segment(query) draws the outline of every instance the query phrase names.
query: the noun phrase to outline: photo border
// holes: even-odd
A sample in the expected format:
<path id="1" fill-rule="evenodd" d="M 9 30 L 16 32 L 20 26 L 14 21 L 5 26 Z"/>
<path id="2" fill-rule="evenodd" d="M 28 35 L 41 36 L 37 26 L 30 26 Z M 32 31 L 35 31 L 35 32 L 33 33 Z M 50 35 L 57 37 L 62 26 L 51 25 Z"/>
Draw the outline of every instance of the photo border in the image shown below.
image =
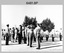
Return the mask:
<path id="1" fill-rule="evenodd" d="M 64 11 L 64 2 L 63 4 L 64 1 L 62 0 L 0 0 L 0 31 L 1 29 L 1 5 L 63 5 L 63 13 Z M 26 2 L 31 2 L 29 1 L 34 2 L 38 2 L 38 4 L 26 4 Z M 46 53 L 63 53 L 64 51 L 62 52 L 43 52 Z M 31 53 L 29 52 L 11 52 L 14 53 Z M 5 52 L 1 52 L 1 40 L 0 42 L 0 53 L 4 53 Z M 63 25 L 63 36 L 64 34 L 64 24 Z M 0 33 L 0 40 L 1 38 L 1 31 Z M 39 53 L 44 53 L 42 52 L 36 52 Z M 30 52 L 33 53 L 37 53 L 35 52 Z M 64 20 L 64 18 L 62 19 Z M 64 23 L 64 21 L 62 22 Z M 64 39 L 64 35 L 63 38 Z M 64 42 L 62 43 L 64 44 Z M 64 49 L 64 45 L 63 46 Z M 6 51 L 5 53 L 7 53 Z M 9 51 L 8 53 L 10 53 Z M 64 17 L 64 16 L 63 15 L 63 17 Z M 64 40 L 63 40 L 63 41 L 64 41 Z"/>

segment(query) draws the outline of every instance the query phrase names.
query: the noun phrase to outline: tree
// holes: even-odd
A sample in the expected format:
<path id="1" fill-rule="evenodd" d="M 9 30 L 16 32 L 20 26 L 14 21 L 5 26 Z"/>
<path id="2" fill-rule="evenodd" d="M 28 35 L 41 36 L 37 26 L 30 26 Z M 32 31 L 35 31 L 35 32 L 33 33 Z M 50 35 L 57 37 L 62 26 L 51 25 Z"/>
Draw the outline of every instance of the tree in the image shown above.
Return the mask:
<path id="1" fill-rule="evenodd" d="M 30 20 L 31 19 L 27 16 L 26 15 L 23 23 L 24 28 L 25 27 L 29 25 Z"/>
<path id="2" fill-rule="evenodd" d="M 44 31 L 48 30 L 49 32 L 53 31 L 51 30 L 54 29 L 54 25 L 55 27 L 54 23 L 52 23 L 50 19 L 46 18 L 48 19 L 43 20 L 42 23 L 39 24 L 42 26 L 40 26 L 43 30 Z"/>
<path id="3" fill-rule="evenodd" d="M 31 17 L 33 18 L 31 18 L 27 16 L 26 15 L 23 23 L 23 26 L 26 27 L 29 25 L 30 25 L 29 28 L 32 28 L 30 27 L 31 25 L 34 30 L 37 26 L 37 23 L 36 18 Z"/>
<path id="4" fill-rule="evenodd" d="M 32 27 L 34 30 L 37 26 L 37 23 L 36 18 L 31 18 L 30 23 L 29 21 L 29 25 L 32 25 Z"/>

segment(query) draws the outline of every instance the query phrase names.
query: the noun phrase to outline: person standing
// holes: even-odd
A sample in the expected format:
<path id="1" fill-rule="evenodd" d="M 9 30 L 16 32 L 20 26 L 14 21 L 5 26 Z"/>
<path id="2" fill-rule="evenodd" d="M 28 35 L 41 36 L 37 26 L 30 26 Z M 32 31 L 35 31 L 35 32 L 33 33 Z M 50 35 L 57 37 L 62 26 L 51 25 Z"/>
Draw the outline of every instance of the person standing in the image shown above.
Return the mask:
<path id="1" fill-rule="evenodd" d="M 48 41 L 49 37 L 50 36 L 46 34 L 46 41 Z"/>
<path id="2" fill-rule="evenodd" d="M 32 28 L 31 30 L 30 41 L 30 47 L 32 47 L 32 43 L 34 35 L 34 32 Z"/>
<path id="3" fill-rule="evenodd" d="M 4 39 L 4 33 L 2 28 L 2 39 Z"/>
<path id="4" fill-rule="evenodd" d="M 14 38 L 16 43 L 17 41 L 17 28 L 15 28 L 15 37 Z"/>
<path id="5" fill-rule="evenodd" d="M 52 40 L 53 42 L 55 37 L 54 37 L 52 33 Z"/>
<path id="6" fill-rule="evenodd" d="M 40 38 L 41 40 L 40 35 L 41 37 L 40 30 L 42 29 L 39 28 L 36 32 L 36 36 L 37 44 L 37 48 L 35 49 L 40 49 Z"/>
<path id="7" fill-rule="evenodd" d="M 5 35 L 6 33 L 4 28 L 4 30 L 4 41 L 5 39 Z"/>
<path id="8" fill-rule="evenodd" d="M 6 35 L 6 45 L 9 45 L 9 41 L 10 33 L 9 24 L 7 24 Z"/>
<path id="9" fill-rule="evenodd" d="M 23 32 L 24 38 L 24 42 L 26 45 L 26 39 L 25 28 L 24 30 L 24 34 Z"/>
<path id="10" fill-rule="evenodd" d="M 11 41 L 11 27 L 10 30 L 10 36 L 9 40 Z"/>
<path id="11" fill-rule="evenodd" d="M 21 44 L 22 40 L 22 27 L 23 26 L 19 25 L 18 37 L 18 44 Z"/>
<path id="12" fill-rule="evenodd" d="M 13 26 L 13 43 L 15 39 L 14 40 L 15 34 L 15 30 Z"/>
<path id="13" fill-rule="evenodd" d="M 11 42 L 13 42 L 13 27 L 11 30 Z"/>
<path id="14" fill-rule="evenodd" d="M 62 41 L 62 36 L 60 32 L 60 36 L 59 34 L 60 41 Z"/>

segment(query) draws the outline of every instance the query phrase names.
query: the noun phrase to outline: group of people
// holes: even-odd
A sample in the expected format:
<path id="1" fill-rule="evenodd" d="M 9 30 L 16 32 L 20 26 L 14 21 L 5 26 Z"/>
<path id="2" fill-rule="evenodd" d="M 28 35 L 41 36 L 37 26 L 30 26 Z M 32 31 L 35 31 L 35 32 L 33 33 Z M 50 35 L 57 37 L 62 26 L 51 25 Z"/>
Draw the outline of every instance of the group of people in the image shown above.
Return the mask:
<path id="1" fill-rule="evenodd" d="M 6 39 L 6 45 L 9 45 L 9 41 L 11 40 L 11 42 L 18 42 L 18 44 L 20 44 L 24 42 L 25 43 L 27 43 L 27 47 L 28 46 L 32 47 L 32 43 L 33 41 L 37 42 L 37 49 L 40 49 L 40 41 L 41 43 L 43 39 L 43 35 L 41 35 L 41 28 L 38 28 L 34 34 L 34 29 L 33 28 L 29 29 L 27 26 L 26 31 L 24 27 L 24 29 L 22 29 L 22 25 L 19 25 L 19 28 L 15 27 L 9 28 L 9 24 L 6 25 L 7 27 L 6 31 L 5 29 L 1 30 L 5 32 L 3 33 L 2 31 L 2 34 L 4 38 L 5 41 Z M 49 37 L 47 33 L 46 38 L 46 40 L 47 42 Z M 62 36 L 60 32 L 60 42 L 62 40 Z M 55 37 L 54 37 L 52 33 L 52 40 L 53 42 Z"/>

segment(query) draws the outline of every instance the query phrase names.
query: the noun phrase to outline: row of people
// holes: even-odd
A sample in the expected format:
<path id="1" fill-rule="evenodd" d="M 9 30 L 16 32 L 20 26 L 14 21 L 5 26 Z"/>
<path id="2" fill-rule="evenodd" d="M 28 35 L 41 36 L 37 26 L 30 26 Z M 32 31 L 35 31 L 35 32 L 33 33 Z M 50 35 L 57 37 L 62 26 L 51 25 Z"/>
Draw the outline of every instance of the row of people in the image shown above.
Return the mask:
<path id="1" fill-rule="evenodd" d="M 33 39 L 35 39 L 38 45 L 37 45 L 38 46 L 37 49 L 40 49 L 40 43 L 42 39 L 41 39 L 41 33 L 40 32 L 41 32 L 41 28 L 39 28 L 36 30 L 36 33 L 34 33 L 34 29 L 30 29 L 28 28 L 26 34 L 25 34 L 25 30 L 22 29 L 22 26 L 20 25 L 19 28 L 14 28 L 14 27 L 11 29 L 9 28 L 9 25 L 7 25 L 6 34 L 5 36 L 6 36 L 6 45 L 8 45 L 9 44 L 9 40 L 11 36 L 11 40 L 12 42 L 17 41 L 17 39 L 19 44 L 21 44 L 23 38 L 24 39 L 25 44 L 27 39 L 27 44 L 28 46 L 32 47 L 32 41 L 33 41 Z M 46 39 L 48 41 L 49 36 L 48 35 L 46 35 Z M 52 40 L 54 41 L 54 38 L 52 34 Z M 24 36 L 23 36 L 22 31 L 24 31 Z M 25 35 L 27 35 L 25 36 Z M 34 38 L 34 37 L 36 37 Z M 35 36 L 34 36 L 35 35 Z M 61 37 L 61 36 L 60 36 Z M 43 38 L 43 37 L 42 38 Z"/>

